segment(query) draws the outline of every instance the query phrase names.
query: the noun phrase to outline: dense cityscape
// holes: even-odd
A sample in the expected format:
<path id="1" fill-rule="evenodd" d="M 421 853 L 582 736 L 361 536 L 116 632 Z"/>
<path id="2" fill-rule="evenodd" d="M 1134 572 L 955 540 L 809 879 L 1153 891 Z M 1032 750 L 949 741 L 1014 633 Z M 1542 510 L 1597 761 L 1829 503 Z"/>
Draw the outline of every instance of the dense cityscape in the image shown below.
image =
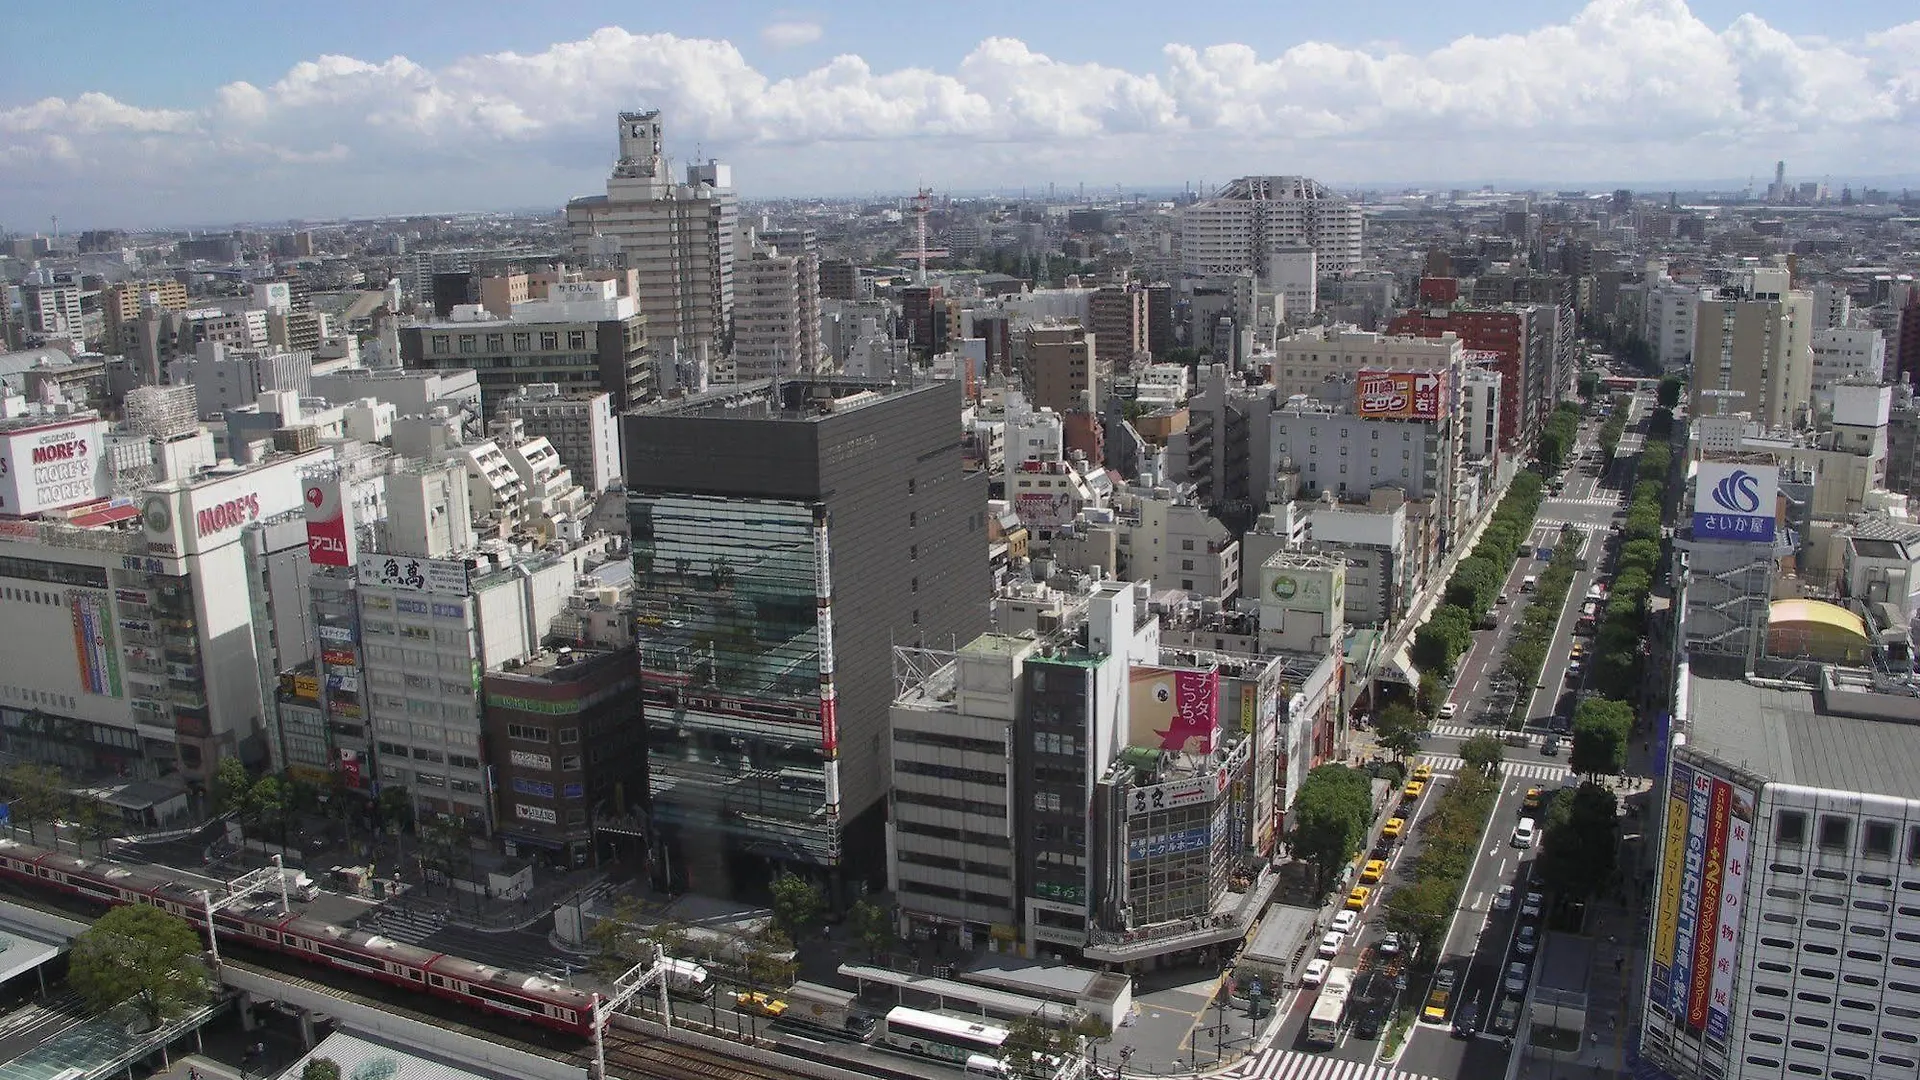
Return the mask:
<path id="1" fill-rule="evenodd" d="M 1744 186 L 1366 186 L 1286 173 L 1284 158 L 1213 151 L 1226 182 L 953 186 L 807 199 L 704 151 L 674 110 L 638 96 L 596 116 L 603 183 L 550 206 L 173 228 L 90 218 L 0 230 L 0 604 L 0 1080 L 478 1080 L 1227 1077 L 1231 1080 L 1895 1078 L 1920 1073 L 1920 415 L 1920 196 L 1890 183 L 1906 161 L 1840 181 L 1819 162 L 1764 160 Z"/>

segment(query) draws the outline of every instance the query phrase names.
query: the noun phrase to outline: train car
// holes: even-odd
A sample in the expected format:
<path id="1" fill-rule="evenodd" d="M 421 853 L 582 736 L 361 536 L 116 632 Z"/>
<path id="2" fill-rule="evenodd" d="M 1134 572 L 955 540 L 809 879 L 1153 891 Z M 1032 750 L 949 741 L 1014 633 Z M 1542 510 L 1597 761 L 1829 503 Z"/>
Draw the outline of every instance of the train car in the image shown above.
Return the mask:
<path id="1" fill-rule="evenodd" d="M 296 917 L 279 927 L 283 951 L 326 965 L 401 986 L 422 990 L 426 989 L 428 968 L 441 954 L 365 931 L 345 928 L 302 916 Z"/>
<path id="2" fill-rule="evenodd" d="M 43 849 L 21 843 L 13 838 L 0 838 L 0 874 L 18 880 L 37 881 L 37 863 L 49 853 Z"/>
<path id="3" fill-rule="evenodd" d="M 593 1005 L 596 995 L 567 986 L 550 978 L 505 970 L 458 957 L 442 954 L 429 965 L 428 991 L 492 1011 L 583 1036 L 592 1034 Z"/>

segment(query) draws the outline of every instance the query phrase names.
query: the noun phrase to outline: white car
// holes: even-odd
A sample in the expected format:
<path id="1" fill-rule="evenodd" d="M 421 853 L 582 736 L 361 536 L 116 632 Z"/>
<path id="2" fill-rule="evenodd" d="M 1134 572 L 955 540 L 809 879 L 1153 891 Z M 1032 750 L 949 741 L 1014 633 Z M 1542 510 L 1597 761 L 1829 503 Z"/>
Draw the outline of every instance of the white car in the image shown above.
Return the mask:
<path id="1" fill-rule="evenodd" d="M 1343 935 L 1350 933 L 1358 926 L 1359 918 L 1359 913 L 1352 910 L 1342 910 L 1334 916 L 1330 925 L 1333 932 Z"/>
<path id="2" fill-rule="evenodd" d="M 1322 958 L 1314 958 L 1308 962 L 1302 974 L 1302 984 L 1310 986 L 1317 986 L 1323 983 L 1332 965 L 1330 960 Z"/>
<path id="3" fill-rule="evenodd" d="M 1500 888 L 1493 899 L 1493 906 L 1495 910 L 1507 910 L 1512 907 L 1515 891 L 1511 884 Z"/>
<path id="4" fill-rule="evenodd" d="M 1453 719 L 1456 715 L 1458 711 L 1458 706 L 1452 702 L 1447 702 L 1440 709 L 1438 713 L 1438 719 L 1444 721 Z"/>
<path id="5" fill-rule="evenodd" d="M 1336 931 L 1325 933 L 1320 942 L 1317 949 L 1317 955 L 1330 959 L 1336 957 L 1344 946 L 1344 935 Z"/>

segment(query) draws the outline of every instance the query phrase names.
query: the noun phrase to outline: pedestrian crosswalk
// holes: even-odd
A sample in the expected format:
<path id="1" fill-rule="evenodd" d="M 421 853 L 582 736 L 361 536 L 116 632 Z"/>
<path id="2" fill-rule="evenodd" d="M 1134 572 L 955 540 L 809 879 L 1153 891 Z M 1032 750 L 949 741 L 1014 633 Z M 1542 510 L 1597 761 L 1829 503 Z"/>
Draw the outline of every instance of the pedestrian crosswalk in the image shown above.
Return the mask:
<path id="1" fill-rule="evenodd" d="M 1602 528 L 1603 524 L 1587 521 L 1573 521 L 1559 518 L 1544 517 L 1535 519 L 1535 533 L 1550 532 L 1556 533 L 1567 526 L 1571 526 L 1577 529 L 1590 532 Z"/>
<path id="2" fill-rule="evenodd" d="M 1566 777 L 1567 769 L 1564 764 L 1556 762 L 1502 761 L 1500 770 L 1507 778 L 1518 779 L 1556 781 Z M 1466 765 L 1458 755 L 1422 754 L 1419 760 L 1433 768 L 1436 773 L 1459 773 Z"/>
<path id="3" fill-rule="evenodd" d="M 1341 1060 L 1326 1055 L 1275 1048 L 1270 1048 L 1225 1075 L 1236 1080 L 1437 1080 L 1420 1074 L 1401 1071 L 1392 1066 L 1375 1064 L 1368 1061 Z"/>
<path id="4" fill-rule="evenodd" d="M 1551 497 L 1546 501 L 1553 504 L 1618 508 L 1624 504 L 1623 496 L 1617 492 L 1580 497 Z"/>
<path id="5" fill-rule="evenodd" d="M 417 912 L 388 906 L 358 923 L 356 927 L 406 944 L 417 945 L 444 928 L 444 916 L 436 911 Z"/>
<path id="6" fill-rule="evenodd" d="M 1429 730 L 1431 734 L 1447 737 L 1465 739 L 1482 733 L 1482 729 L 1466 725 L 1435 723 L 1430 726 Z"/>

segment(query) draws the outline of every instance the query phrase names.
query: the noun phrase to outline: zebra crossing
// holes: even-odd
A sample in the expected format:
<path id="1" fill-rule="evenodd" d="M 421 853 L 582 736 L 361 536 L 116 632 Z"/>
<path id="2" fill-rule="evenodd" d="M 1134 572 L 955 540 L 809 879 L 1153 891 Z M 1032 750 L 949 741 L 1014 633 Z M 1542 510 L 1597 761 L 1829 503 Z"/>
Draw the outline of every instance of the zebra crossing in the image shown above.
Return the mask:
<path id="1" fill-rule="evenodd" d="M 1563 779 L 1567 774 L 1567 768 L 1564 764 L 1553 762 L 1528 762 L 1502 761 L 1500 770 L 1509 779 L 1556 781 Z M 1433 768 L 1436 773 L 1457 773 L 1466 767 L 1463 761 L 1458 755 L 1422 754 L 1419 760 Z"/>
<path id="2" fill-rule="evenodd" d="M 405 944 L 418 945 L 444 928 L 444 916 L 439 912 L 403 910 L 388 906 L 358 923 L 356 928 L 377 934 Z"/>
<path id="3" fill-rule="evenodd" d="M 1484 729 L 1472 726 L 1442 723 L 1431 724 L 1429 730 L 1431 734 L 1450 738 L 1466 739 L 1483 733 Z"/>
<path id="4" fill-rule="evenodd" d="M 1577 497 L 1552 496 L 1545 502 L 1563 505 L 1617 508 L 1625 504 L 1623 495 L 1617 493 Z"/>
<path id="5" fill-rule="evenodd" d="M 1269 1048 L 1241 1066 L 1224 1075 L 1235 1080 L 1440 1080 L 1420 1074 L 1401 1071 L 1393 1067 L 1365 1061 L 1342 1060 L 1319 1054 L 1275 1048 Z"/>

